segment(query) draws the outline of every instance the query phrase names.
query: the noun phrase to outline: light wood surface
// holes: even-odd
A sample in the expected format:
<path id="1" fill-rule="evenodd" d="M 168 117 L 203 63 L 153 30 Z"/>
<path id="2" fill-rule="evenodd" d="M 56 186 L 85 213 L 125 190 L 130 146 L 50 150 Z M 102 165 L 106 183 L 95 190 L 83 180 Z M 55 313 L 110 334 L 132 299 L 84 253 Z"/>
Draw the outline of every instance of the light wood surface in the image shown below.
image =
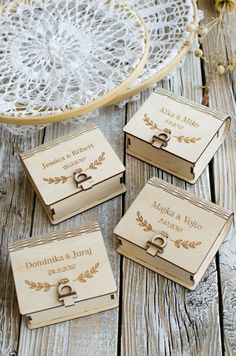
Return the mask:
<path id="1" fill-rule="evenodd" d="M 235 230 L 233 230 L 227 240 L 222 246 L 217 257 L 211 264 L 202 281 L 194 292 L 190 292 L 174 283 L 125 258 L 121 258 L 116 252 L 118 242 L 113 233 L 113 229 L 120 219 L 124 211 L 131 203 L 149 178 L 155 175 L 210 201 L 214 201 L 228 208 L 235 210 L 236 193 L 235 188 L 236 143 L 235 136 L 235 92 L 236 75 L 231 74 L 217 81 L 210 97 L 210 107 L 232 115 L 232 125 L 229 136 L 196 184 L 192 186 L 132 157 L 124 155 L 124 139 L 122 128 L 152 91 L 143 92 L 140 101 L 129 104 L 122 108 L 108 107 L 102 110 L 95 121 L 126 166 L 126 178 L 127 192 L 124 198 L 118 197 L 56 226 L 50 224 L 25 175 L 19 160 L 18 153 L 83 126 L 82 124 L 67 124 L 59 123 L 47 128 L 42 132 L 30 136 L 16 137 L 1 127 L 0 156 L 0 217 L 1 239 L 1 296 L 0 311 L 1 319 L 0 346 L 2 355 L 32 356 L 37 355 L 48 356 L 73 355 L 92 356 L 96 355 L 109 356 L 120 355 L 125 356 L 204 355 L 236 355 L 236 255 Z M 8 243 L 19 238 L 34 236 L 60 230 L 81 223 L 88 222 L 95 219 L 99 221 L 119 291 L 120 297 L 120 308 L 91 316 L 35 330 L 28 330 L 19 314 L 8 253 Z M 159 85 L 200 103 L 202 99 L 202 90 L 198 88 L 204 83 L 204 68 L 193 54 L 189 53 L 183 67 L 179 69 L 171 80 L 159 83 Z M 205 41 L 205 50 L 209 55 L 213 46 L 212 36 Z M 209 10 L 211 0 L 202 0 L 198 3 L 200 8 Z M 211 16 L 207 11 L 207 19 Z"/>

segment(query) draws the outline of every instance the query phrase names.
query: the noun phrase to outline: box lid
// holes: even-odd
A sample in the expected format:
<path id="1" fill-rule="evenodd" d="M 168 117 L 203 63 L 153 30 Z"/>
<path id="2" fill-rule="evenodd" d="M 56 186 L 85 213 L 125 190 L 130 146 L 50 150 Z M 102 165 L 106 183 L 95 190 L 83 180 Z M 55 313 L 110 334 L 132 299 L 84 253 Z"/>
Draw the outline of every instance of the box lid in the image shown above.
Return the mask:
<path id="1" fill-rule="evenodd" d="M 144 249 L 152 248 L 153 239 L 160 237 L 160 244 L 163 248 L 159 250 L 158 257 L 178 266 L 191 274 L 195 274 L 198 270 L 211 249 L 227 221 L 232 213 L 221 208 L 214 204 L 199 198 L 170 184 L 164 182 L 157 178 L 153 177 L 148 182 L 123 217 L 114 230 L 115 234 Z"/>
<path id="2" fill-rule="evenodd" d="M 116 292 L 116 286 L 101 233 L 98 224 L 91 224 L 91 225 L 76 227 L 60 232 L 25 240 L 19 240 L 11 244 L 9 249 L 20 312 L 24 315 L 40 311 L 57 307 L 63 307 L 63 300 L 59 302 L 59 283 L 70 284 L 76 294 L 74 301 L 76 302 Z"/>
<path id="3" fill-rule="evenodd" d="M 124 128 L 125 132 L 142 140 L 153 145 L 153 136 L 158 137 L 161 133 L 165 135 L 167 145 L 162 145 L 161 149 L 183 158 L 192 163 L 196 163 L 215 135 L 223 125 L 226 119 L 228 119 L 229 125 L 226 126 L 225 131 L 221 132 L 222 138 L 222 142 L 228 130 L 230 123 L 230 117 L 217 113 L 204 106 L 198 104 L 184 98 L 176 96 L 172 93 L 162 89 L 156 89 L 137 112 Z"/>
<path id="4" fill-rule="evenodd" d="M 81 184 L 86 185 L 87 189 L 124 171 L 125 168 L 102 133 L 97 126 L 93 124 L 81 130 L 74 132 L 45 144 L 39 146 L 34 149 L 25 152 L 20 155 L 31 179 L 34 183 L 45 204 L 50 205 L 72 195 L 76 194 L 82 190 Z"/>

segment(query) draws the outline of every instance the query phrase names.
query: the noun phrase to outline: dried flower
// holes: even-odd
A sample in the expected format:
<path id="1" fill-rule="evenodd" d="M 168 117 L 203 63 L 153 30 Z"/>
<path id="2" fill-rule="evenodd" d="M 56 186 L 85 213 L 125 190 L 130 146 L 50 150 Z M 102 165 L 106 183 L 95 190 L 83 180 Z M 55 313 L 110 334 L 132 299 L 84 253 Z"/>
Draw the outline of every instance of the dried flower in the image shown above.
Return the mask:
<path id="1" fill-rule="evenodd" d="M 188 24 L 186 30 L 191 33 L 192 32 L 196 32 L 197 27 L 195 26 L 197 25 L 192 24 Z"/>
<path id="2" fill-rule="evenodd" d="M 225 73 L 225 67 L 222 65 L 218 65 L 216 69 L 217 74 L 222 75 Z"/>
<path id="3" fill-rule="evenodd" d="M 203 55 L 203 51 L 200 49 L 196 49 L 194 53 L 196 57 L 202 57 Z"/>
<path id="4" fill-rule="evenodd" d="M 215 0 L 215 9 L 219 12 L 221 12 L 223 10 L 231 12 L 235 9 L 235 4 L 236 6 L 235 0 Z"/>
<path id="5" fill-rule="evenodd" d="M 211 19 L 211 21 L 205 25 L 199 27 L 198 33 L 200 36 L 200 44 L 204 43 L 204 40 L 208 33 L 215 29 L 215 43 L 213 52 L 206 58 L 204 54 L 199 51 L 195 51 L 195 55 L 199 57 L 204 60 L 208 67 L 208 76 L 207 81 L 204 87 L 204 94 L 202 103 L 207 106 L 209 103 L 209 98 L 210 88 L 214 82 L 217 78 L 231 72 L 236 69 L 236 52 L 229 52 L 229 60 L 225 60 L 222 51 L 222 45 L 226 38 L 234 38 L 233 32 L 236 31 L 234 27 L 228 25 L 228 17 L 236 15 L 236 0 L 215 0 L 215 7 L 220 14 L 216 17 Z M 228 13 L 234 11 L 233 13 Z"/>
<path id="6" fill-rule="evenodd" d="M 230 72 L 231 72 L 236 69 L 236 51 L 234 54 L 233 52 L 232 58 L 229 60 L 219 64 L 217 67 L 218 68 L 219 66 L 223 66 L 224 68 L 224 72 L 223 74 L 224 74 Z M 219 73 L 217 74 L 223 75 L 221 74 Z"/>
<path id="7" fill-rule="evenodd" d="M 201 36 L 205 36 L 209 31 L 207 27 L 203 26 L 200 26 L 199 31 L 198 29 L 198 34 Z"/>

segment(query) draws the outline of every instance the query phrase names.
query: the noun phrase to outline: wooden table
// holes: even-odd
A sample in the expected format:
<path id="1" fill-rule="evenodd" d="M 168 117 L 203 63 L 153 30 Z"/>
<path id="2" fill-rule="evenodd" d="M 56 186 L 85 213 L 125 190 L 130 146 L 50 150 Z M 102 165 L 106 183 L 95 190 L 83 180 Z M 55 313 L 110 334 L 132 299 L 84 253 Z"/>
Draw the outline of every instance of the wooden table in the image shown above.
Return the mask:
<path id="1" fill-rule="evenodd" d="M 233 229 L 227 238 L 195 292 L 190 292 L 180 286 L 117 254 L 116 249 L 118 242 L 113 233 L 113 229 L 148 179 L 154 175 L 192 192 L 197 195 L 231 209 L 235 208 L 236 195 L 235 188 L 236 151 L 235 128 L 235 104 L 236 78 L 235 73 L 223 77 L 214 84 L 210 93 L 210 107 L 232 115 L 233 121 L 230 134 L 196 184 L 191 186 L 178 179 L 136 159 L 125 155 L 122 128 L 149 95 L 151 90 L 142 93 L 140 100 L 121 107 L 109 107 L 100 111 L 99 117 L 94 120 L 104 133 L 126 166 L 126 178 L 127 192 L 125 196 L 116 198 L 54 227 L 50 225 L 42 208 L 22 170 L 18 154 L 23 151 L 83 126 L 83 124 L 62 123 L 47 127 L 46 129 L 28 136 L 13 136 L 5 128 L 1 128 L 0 175 L 1 277 L 0 295 L 1 323 L 0 342 L 2 355 L 37 356 L 58 356 L 63 355 L 76 356 L 99 355 L 113 356 L 120 354 L 124 356 L 201 355 L 236 355 L 236 242 Z M 13 240 L 34 236 L 90 221 L 95 219 L 99 220 L 119 290 L 120 308 L 115 310 L 31 331 L 27 329 L 25 322 L 19 314 L 8 252 L 8 243 Z M 205 74 L 204 65 L 190 52 L 184 64 L 170 80 L 163 81 L 158 85 L 201 103 Z M 205 53 L 210 54 L 214 47 L 214 32 L 205 41 Z M 211 15 L 209 1 L 202 0 L 199 6 L 205 10 L 205 16 L 208 20 Z M 223 43 L 222 49 L 226 55 L 228 49 Z"/>

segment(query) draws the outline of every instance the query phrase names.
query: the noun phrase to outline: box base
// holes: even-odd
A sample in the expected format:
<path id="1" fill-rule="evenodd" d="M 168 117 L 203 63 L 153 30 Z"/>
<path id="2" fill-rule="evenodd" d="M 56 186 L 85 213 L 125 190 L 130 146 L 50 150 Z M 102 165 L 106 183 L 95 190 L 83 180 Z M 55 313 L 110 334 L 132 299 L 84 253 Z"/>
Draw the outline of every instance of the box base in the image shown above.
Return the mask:
<path id="1" fill-rule="evenodd" d="M 72 310 L 66 314 L 58 315 L 59 314 L 57 310 L 58 308 L 36 313 L 35 312 L 36 316 L 34 318 L 34 314 L 27 316 L 26 315 L 27 325 L 29 329 L 34 329 L 54 324 L 86 316 L 99 313 L 100 312 L 108 310 L 118 308 L 118 299 L 116 296 L 114 300 L 110 299 L 108 303 L 106 298 L 99 306 L 95 307 L 90 307 L 86 310 L 87 309 L 76 311 L 76 304 L 74 310 L 72 307 Z M 96 300 L 92 302 L 96 306 Z M 110 298 L 110 295 L 106 297 Z M 29 319 L 32 318 L 32 320 Z"/>
<path id="2" fill-rule="evenodd" d="M 200 174 L 193 179 L 186 178 L 186 176 L 182 175 L 177 172 L 167 168 L 168 167 L 165 167 L 160 164 L 157 165 L 152 161 L 145 157 L 140 156 L 139 154 L 135 153 L 127 148 L 126 151 L 126 153 L 138 159 L 155 167 L 160 169 L 177 177 L 191 184 L 195 184 L 198 179 L 199 179 L 200 175 Z"/>
<path id="3" fill-rule="evenodd" d="M 121 248 L 121 246 L 120 245 L 117 249 L 117 252 L 124 256 L 145 267 L 177 283 L 190 290 L 195 290 L 199 282 L 199 279 L 195 280 L 194 284 L 191 285 L 186 283 L 179 279 L 151 265 L 147 262 L 137 257 L 138 256 L 131 255 Z"/>
<path id="4" fill-rule="evenodd" d="M 51 223 L 54 225 L 55 225 L 61 222 L 74 216 L 90 209 L 96 206 L 114 198 L 126 192 L 127 189 L 126 188 L 124 184 L 122 184 L 120 189 L 117 191 L 105 197 L 95 201 L 92 203 L 80 209 L 74 211 L 66 215 L 61 218 L 57 219 L 52 219 L 52 217 L 50 214 L 48 209 L 46 209 L 47 214 Z"/>

